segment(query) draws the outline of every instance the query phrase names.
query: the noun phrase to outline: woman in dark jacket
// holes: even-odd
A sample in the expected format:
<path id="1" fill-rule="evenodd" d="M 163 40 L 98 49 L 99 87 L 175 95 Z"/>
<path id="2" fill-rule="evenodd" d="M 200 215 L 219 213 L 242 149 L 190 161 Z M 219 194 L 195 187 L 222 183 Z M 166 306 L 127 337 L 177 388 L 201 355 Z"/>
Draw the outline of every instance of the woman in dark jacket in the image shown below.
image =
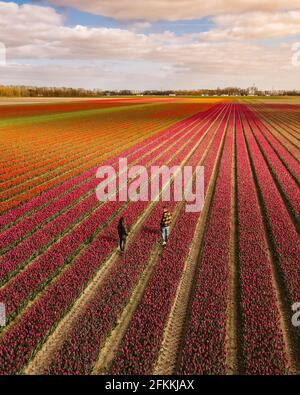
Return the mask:
<path id="1" fill-rule="evenodd" d="M 126 239 L 128 235 L 126 228 L 125 223 L 124 217 L 123 217 L 119 220 L 118 227 L 119 243 L 120 249 L 123 253 L 124 249 L 125 251 Z"/>

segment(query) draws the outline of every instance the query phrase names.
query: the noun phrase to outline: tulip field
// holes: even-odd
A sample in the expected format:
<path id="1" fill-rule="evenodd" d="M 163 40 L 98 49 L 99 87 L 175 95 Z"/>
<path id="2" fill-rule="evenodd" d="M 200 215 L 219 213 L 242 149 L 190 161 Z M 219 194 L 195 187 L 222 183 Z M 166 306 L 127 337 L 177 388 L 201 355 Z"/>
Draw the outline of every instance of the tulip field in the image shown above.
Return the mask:
<path id="1" fill-rule="evenodd" d="M 140 374 L 221 375 L 273 375 L 300 374 L 300 326 L 294 325 L 292 305 L 300 302 L 300 174 L 299 157 L 300 135 L 300 102 L 296 99 L 207 97 L 203 98 L 155 98 L 135 97 L 34 103 L 0 104 L 0 304 L 5 306 L 5 325 L 0 328 L 0 375 L 94 375 L 103 374 L 126 375 Z M 99 201 L 95 193 L 99 181 L 95 175 L 99 166 L 117 166 L 119 158 L 127 158 L 129 169 L 139 165 L 150 171 L 151 166 L 204 167 L 204 206 L 200 212 L 187 212 L 184 202 L 171 197 L 169 201 Z M 162 246 L 159 227 L 163 209 L 166 205 L 172 214 L 171 233 L 166 247 Z M 125 218 L 129 233 L 125 253 L 119 252 L 117 226 L 120 217 Z M 172 179 L 171 190 L 176 188 Z M 115 186 L 121 190 L 128 186 Z M 195 171 L 190 181 L 195 180 Z"/>

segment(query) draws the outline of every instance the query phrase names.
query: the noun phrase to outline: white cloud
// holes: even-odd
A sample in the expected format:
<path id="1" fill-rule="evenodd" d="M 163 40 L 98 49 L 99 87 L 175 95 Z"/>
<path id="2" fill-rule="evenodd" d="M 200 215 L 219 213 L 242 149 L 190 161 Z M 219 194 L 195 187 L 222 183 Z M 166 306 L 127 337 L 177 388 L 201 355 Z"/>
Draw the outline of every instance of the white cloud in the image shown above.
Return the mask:
<path id="1" fill-rule="evenodd" d="M 50 0 L 51 3 L 62 6 L 68 6 L 84 11 L 113 18 L 121 21 L 136 20 L 154 21 L 161 20 L 175 21 L 178 20 L 190 20 L 219 14 L 230 13 L 242 13 L 252 11 L 259 11 L 274 12 L 280 10 L 287 10 L 300 9 L 300 4 L 299 0 L 209 0 L 205 1 L 201 0 L 88 0 Z"/>
<path id="2" fill-rule="evenodd" d="M 300 11 L 287 11 L 274 13 L 264 12 L 254 12 L 238 15 L 222 15 L 211 18 L 217 27 L 200 35 L 202 39 L 213 40 L 222 40 L 222 41 L 230 39 L 239 40 L 245 40 L 277 38 L 281 38 L 300 34 Z"/>
<path id="3" fill-rule="evenodd" d="M 138 29 L 125 28 L 121 29 L 100 27 L 94 28 L 83 26 L 68 27 L 64 25 L 64 18 L 53 9 L 31 5 L 19 6 L 13 3 L 0 2 L 0 36 L 7 49 L 8 66 L 1 68 L 0 83 L 18 83 L 46 85 L 61 85 L 106 88 L 174 88 L 211 87 L 229 85 L 237 85 L 246 86 L 255 82 L 260 86 L 269 88 L 273 85 L 279 87 L 300 88 L 300 67 L 291 67 L 292 54 L 291 45 L 283 44 L 266 47 L 247 40 L 247 38 L 280 37 L 290 34 L 297 34 L 299 28 L 296 22 L 300 12 L 295 11 L 269 14 L 262 12 L 249 13 L 245 15 L 224 15 L 214 16 L 215 27 L 206 33 L 179 35 L 169 31 L 157 34 L 149 33 L 139 33 Z M 115 65 L 110 68 L 109 61 Z"/>

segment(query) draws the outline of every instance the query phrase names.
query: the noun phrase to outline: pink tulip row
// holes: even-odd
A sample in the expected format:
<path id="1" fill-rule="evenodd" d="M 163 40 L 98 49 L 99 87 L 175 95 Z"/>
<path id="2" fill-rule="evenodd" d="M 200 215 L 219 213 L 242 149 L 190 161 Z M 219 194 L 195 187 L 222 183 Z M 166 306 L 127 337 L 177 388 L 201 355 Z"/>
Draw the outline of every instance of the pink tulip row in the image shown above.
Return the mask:
<path id="1" fill-rule="evenodd" d="M 76 258 L 68 269 L 62 273 L 54 283 L 49 286 L 43 294 L 29 309 L 11 329 L 0 339 L 0 359 L 1 373 L 11 374 L 20 370 L 32 356 L 41 343 L 49 334 L 51 330 L 67 311 L 78 296 L 100 267 L 102 262 L 114 251 L 116 242 L 115 233 L 118 218 L 115 218 L 105 230 L 105 236 L 100 233 L 88 246 L 81 255 Z M 147 206 L 148 202 L 140 202 L 127 205 L 122 213 L 126 218 L 128 223 L 132 223 L 140 216 Z M 190 151 L 192 146 L 199 143 L 199 138 L 204 131 L 202 130 L 194 137 L 180 153 L 177 157 L 173 158 L 170 165 L 178 163 L 178 159 L 183 160 Z M 104 214 L 103 210 L 96 220 L 94 224 L 104 223 L 105 219 L 101 217 L 106 216 L 108 210 L 111 217 L 119 208 L 119 202 L 111 202 Z M 171 154 L 166 154 L 161 157 L 159 163 L 167 163 Z M 136 264 L 141 265 L 141 261 L 139 259 Z"/>
<path id="2" fill-rule="evenodd" d="M 1 278 L 5 279 L 8 274 L 10 273 L 14 274 L 14 270 L 18 270 L 20 266 L 24 265 L 24 260 L 32 259 L 44 245 L 49 245 L 49 241 L 53 240 L 56 241 L 61 235 L 62 229 L 66 229 L 74 220 L 76 225 L 85 214 L 91 214 L 99 204 L 94 193 L 93 192 L 86 200 L 80 201 L 78 205 L 61 215 L 28 238 L 22 242 L 16 247 L 1 257 L 1 266 L 0 270 Z M 173 140 L 177 141 L 175 135 L 163 144 L 162 148 L 166 149 Z M 146 156 L 144 159 L 146 163 L 158 154 L 154 151 Z M 193 133 L 185 130 L 178 134 L 182 134 L 181 138 L 185 138 L 187 133 Z M 68 237 L 65 239 L 67 240 L 61 239 L 58 244 L 69 242 Z M 78 241 L 83 237 L 85 237 L 86 232 L 81 232 Z M 90 230 L 86 223 L 82 225 L 86 230 Z M 133 155 L 132 160 L 138 159 L 139 155 Z M 182 144 L 180 140 L 176 144 L 177 148 Z M 43 254 L 40 259 L 45 260 Z M 69 237 L 75 237 L 72 233 Z M 161 148 L 157 149 L 160 153 Z M 93 181 L 96 186 L 95 178 Z M 39 267 L 40 262 L 36 263 Z M 142 154 L 141 150 L 138 154 Z M 101 208 L 105 210 L 105 206 Z M 88 221 L 92 220 L 88 217 Z M 59 248 L 63 248 L 61 244 Z M 147 152 L 146 147 L 144 152 Z"/>
<path id="3" fill-rule="evenodd" d="M 112 203 L 106 203 L 89 216 L 88 220 L 80 223 L 73 232 L 69 233 L 66 237 L 61 239 L 53 246 L 47 250 L 44 254 L 39 257 L 29 266 L 17 276 L 5 287 L 0 290 L 0 299 L 7 303 L 7 312 L 8 316 L 15 314 L 22 306 L 27 299 L 44 285 L 52 277 L 63 268 L 68 258 L 68 261 L 81 245 L 97 231 L 99 227 L 99 223 L 106 223 L 110 218 L 110 211 L 107 211 L 107 207 Z M 171 151 L 165 151 L 164 156 L 154 162 L 154 164 L 161 164 L 177 150 L 182 144 L 180 139 Z M 197 132 L 193 138 L 191 132 L 189 138 L 191 139 L 190 144 L 185 148 L 185 154 L 190 148 L 191 144 L 196 143 L 199 136 L 198 127 Z M 88 208 L 84 205 L 82 205 L 83 213 Z M 146 157 L 148 161 L 153 153 Z M 169 140 L 165 143 L 169 146 Z M 99 216 L 102 216 L 100 221 Z M 196 127 L 194 126 L 191 131 Z"/>
<path id="4" fill-rule="evenodd" d="M 233 177 L 232 171 L 233 157 L 234 119 L 236 108 L 234 108 L 234 113 L 231 118 L 229 124 L 219 169 L 210 211 L 202 244 L 201 255 L 199 259 L 194 291 L 191 297 L 191 312 L 186 323 L 187 328 L 183 342 L 177 372 L 181 374 L 225 374 L 226 352 L 226 329 L 228 301 L 228 289 L 231 229 L 231 192 Z"/>
<path id="5" fill-rule="evenodd" d="M 1 215 L 0 220 L 0 228 L 5 227 L 9 223 L 13 222 L 29 213 L 33 212 L 46 205 L 58 196 L 60 196 L 70 189 L 75 187 L 91 177 L 94 177 L 97 167 L 93 167 L 85 172 L 66 181 L 61 184 L 56 186 L 49 190 L 44 192 L 40 195 L 35 197 L 21 206 L 15 208 L 6 213 Z M 219 105 L 215 108 L 211 109 L 201 114 L 197 114 L 165 129 L 139 143 L 134 147 L 132 147 L 122 153 L 123 158 L 129 156 L 135 148 L 137 150 L 164 138 L 166 133 L 174 131 L 178 129 L 178 127 L 184 127 L 194 120 L 206 117 L 211 111 L 215 111 Z M 116 158 L 112 158 L 104 162 L 105 165 L 112 165 Z"/>
<path id="6" fill-rule="evenodd" d="M 111 369 L 111 374 L 149 374 L 152 372 L 160 347 L 164 330 L 176 292 L 190 245 L 194 235 L 196 225 L 199 219 L 199 213 L 187 213 L 182 209 L 176 223 L 175 228 L 171 235 L 167 248 L 163 251 L 163 255 L 157 263 L 139 305 L 132 318 L 130 324 L 119 348 Z M 207 156 L 204 163 L 205 169 L 205 189 L 207 190 L 208 184 L 211 178 L 216 158 L 226 126 L 228 119 L 227 117 L 219 127 L 213 143 Z"/>
<path id="7" fill-rule="evenodd" d="M 298 186 L 295 181 L 282 163 L 279 158 L 274 151 L 272 146 L 266 140 L 255 122 L 256 118 L 253 113 L 248 113 L 247 119 L 253 131 L 258 143 L 266 158 L 272 171 L 281 187 L 284 194 L 295 216 L 299 216 L 300 210 L 300 190 Z M 296 163 L 291 157 L 289 162 Z M 298 164 L 298 171 L 300 174 L 300 169 Z"/>
<path id="8" fill-rule="evenodd" d="M 119 259 L 109 276 L 101 286 L 92 300 L 78 319 L 62 348 L 53 356 L 52 362 L 46 372 L 52 374 L 67 374 L 71 372 L 78 374 L 88 373 L 96 359 L 101 345 L 107 335 L 115 324 L 117 319 L 125 305 L 140 274 L 150 260 L 151 252 L 159 239 L 159 225 L 163 204 L 158 202 L 154 208 L 126 252 L 126 264 L 123 257 Z M 177 242 L 174 257 L 181 257 L 186 251 L 193 233 L 192 227 L 187 226 L 190 222 L 191 215 L 187 215 L 184 220 L 175 223 L 176 230 L 185 223 L 189 230 L 187 240 L 186 233 L 184 243 L 181 237 Z M 188 162 L 191 166 L 197 164 L 205 149 L 207 141 L 212 138 L 208 134 L 203 140 L 191 158 Z M 159 275 L 166 276 L 166 269 L 169 275 L 174 276 L 174 272 L 166 263 L 164 257 L 163 264 L 157 263 L 155 269 L 159 264 L 164 271 Z M 155 303 L 159 304 L 164 300 L 156 293 Z M 169 209 L 174 210 L 175 202 L 170 202 Z M 160 281 L 161 277 L 155 277 L 155 282 Z M 167 251 L 171 252 L 171 248 L 167 247 Z"/>
<path id="9" fill-rule="evenodd" d="M 278 308 L 272 282 L 272 271 L 265 239 L 263 223 L 256 194 L 256 188 L 252 178 L 250 163 L 248 159 L 242 128 L 242 123 L 245 130 L 252 160 L 255 162 L 259 154 L 258 149 L 252 153 L 254 141 L 250 136 L 249 128 L 243 114 L 247 110 L 240 106 L 239 111 L 242 115 L 242 119 L 237 119 L 237 173 L 239 240 L 239 276 L 241 293 L 240 298 L 242 317 L 243 369 L 246 374 L 284 374 L 286 367 L 286 361 L 283 338 L 280 327 L 280 321 Z M 264 168 L 264 174 L 268 176 L 268 169 Z M 254 163 L 256 172 L 258 163 Z"/>
<path id="10" fill-rule="evenodd" d="M 274 247 L 275 261 L 276 269 L 280 274 L 284 281 L 291 305 L 300 299 L 300 275 L 299 262 L 300 250 L 299 237 L 278 190 L 274 182 L 262 155 L 252 135 L 246 126 L 245 130 L 251 156 L 252 157 L 258 183 L 263 201 L 263 209 L 267 219 L 269 236 Z"/>
<path id="11" fill-rule="evenodd" d="M 97 184 L 97 179 L 95 179 L 95 175 L 96 169 L 93 169 L 94 172 L 90 175 L 85 173 L 79 178 L 76 180 L 77 184 L 70 194 L 63 194 L 62 198 L 58 198 L 39 211 L 21 221 L 15 226 L 2 233 L 0 240 L 0 250 L 8 246 L 17 241 L 20 237 L 38 226 L 41 227 L 45 220 L 60 213 L 62 208 L 64 209 L 88 192 L 92 193 Z M 133 147 L 124 154 L 128 159 L 129 164 L 132 162 L 131 157 L 132 155 L 136 156 L 137 154 L 142 155 L 152 150 L 157 146 L 162 143 L 162 136 L 159 136 L 139 147 Z M 186 128 L 186 124 L 182 125 L 181 124 L 165 132 L 163 138 L 164 140 L 174 136 L 175 131 L 178 134 Z M 104 165 L 113 164 L 117 163 L 118 158 L 114 157 L 104 162 Z M 192 122 L 197 122 L 197 118 L 196 120 Z"/>
<path id="12" fill-rule="evenodd" d="M 288 133 L 283 130 L 280 123 L 278 120 L 274 120 L 273 121 L 272 116 L 268 115 L 268 122 L 266 122 L 264 118 L 263 121 L 264 122 L 268 125 L 273 137 L 276 138 L 283 147 L 285 149 L 289 152 L 296 157 L 299 155 L 299 151 L 297 147 L 294 145 L 289 137 Z M 269 122 L 272 121 L 274 122 Z"/>
<path id="13" fill-rule="evenodd" d="M 266 139 L 272 147 L 278 156 L 285 165 L 289 172 L 293 174 L 294 177 L 300 179 L 300 169 L 298 161 L 294 158 L 278 140 L 274 138 L 269 129 L 272 129 L 269 127 L 267 127 L 265 123 L 255 115 L 253 113 L 252 119 L 259 128 Z"/>

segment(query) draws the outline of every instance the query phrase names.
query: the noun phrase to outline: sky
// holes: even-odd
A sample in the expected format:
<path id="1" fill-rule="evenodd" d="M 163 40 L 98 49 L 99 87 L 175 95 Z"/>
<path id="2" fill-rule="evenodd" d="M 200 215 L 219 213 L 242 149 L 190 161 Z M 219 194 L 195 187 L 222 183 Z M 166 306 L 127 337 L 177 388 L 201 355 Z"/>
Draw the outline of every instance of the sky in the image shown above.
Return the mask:
<path id="1" fill-rule="evenodd" d="M 255 85 L 261 89 L 300 89 L 300 0 L 294 0 L 183 0 L 18 0 L 6 1 L 0 0 L 0 84 L 46 86 L 63 86 L 93 89 L 192 89 L 234 86 L 245 87 Z"/>

